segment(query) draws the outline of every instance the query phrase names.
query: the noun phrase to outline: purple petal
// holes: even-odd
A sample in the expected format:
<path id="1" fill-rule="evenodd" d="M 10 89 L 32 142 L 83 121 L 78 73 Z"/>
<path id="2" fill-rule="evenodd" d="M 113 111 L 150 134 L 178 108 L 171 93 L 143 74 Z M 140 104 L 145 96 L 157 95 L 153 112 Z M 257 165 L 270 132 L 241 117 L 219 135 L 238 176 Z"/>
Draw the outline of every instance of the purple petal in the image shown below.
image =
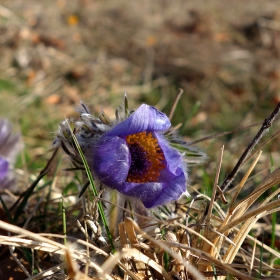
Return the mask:
<path id="1" fill-rule="evenodd" d="M 119 192 L 121 192 L 126 195 L 135 197 L 141 200 L 145 207 L 149 208 L 157 206 L 166 203 L 177 200 L 186 190 L 186 179 L 183 170 L 179 168 L 181 172 L 178 177 L 170 174 L 171 173 L 166 172 L 162 179 L 166 179 L 161 183 L 150 182 L 152 183 L 139 184 L 125 183 L 124 182 L 125 188 Z"/>
<path id="2" fill-rule="evenodd" d="M 161 193 L 156 197 L 152 199 L 148 199 L 147 201 L 143 201 L 143 204 L 148 208 L 164 204 L 165 203 L 174 201 L 178 200 L 181 195 L 185 192 L 186 192 L 186 173 L 185 175 L 183 171 L 180 175 L 173 178 L 170 178 L 163 183 L 163 185 Z"/>
<path id="3" fill-rule="evenodd" d="M 139 132 L 148 131 L 160 131 L 168 129 L 171 125 L 169 120 L 167 116 L 163 113 L 159 111 L 155 108 L 147 105 L 143 103 L 131 116 L 122 122 L 116 125 L 107 135 L 117 135 L 122 137 L 127 135 L 134 134 Z"/>
<path id="4" fill-rule="evenodd" d="M 100 181 L 112 188 L 116 188 L 126 180 L 128 174 L 130 163 L 130 157 L 129 150 L 125 142 L 122 138 L 109 136 L 104 135 L 100 140 L 98 144 L 94 147 L 93 154 L 94 161 L 93 162 L 93 169 Z"/>
<path id="5" fill-rule="evenodd" d="M 135 183 L 131 183 L 125 182 L 124 187 L 120 192 L 126 195 L 135 197 L 141 200 L 145 206 L 146 207 L 147 207 L 145 203 L 145 202 L 150 200 L 151 199 L 155 199 L 159 195 L 162 190 L 163 185 L 160 183 L 153 182 L 140 184 Z"/>
<path id="6" fill-rule="evenodd" d="M 8 169 L 9 165 L 7 161 L 4 158 L 0 157 L 0 180 L 3 180 L 8 174 Z"/>
<path id="7" fill-rule="evenodd" d="M 0 155 L 3 156 L 8 159 L 11 164 L 15 161 L 16 156 L 20 150 L 22 146 L 22 144 L 20 140 L 20 135 L 18 134 L 13 134 L 12 131 L 12 127 L 9 122 L 5 119 L 0 119 Z"/>
<path id="8" fill-rule="evenodd" d="M 170 126 L 170 122 L 166 115 L 154 108 L 147 105 L 141 105 L 129 118 L 118 124 L 110 131 L 104 134 L 96 144 L 90 156 L 86 155 L 87 158 L 93 157 L 93 170 L 101 182 L 114 189 L 126 195 L 138 198 L 148 208 L 153 207 L 176 200 L 186 191 L 187 173 L 180 153 L 169 145 L 168 141 L 161 134 L 156 132 L 168 129 Z M 158 140 L 158 144 L 164 154 L 164 162 L 165 168 L 160 171 L 160 175 L 157 182 L 137 183 L 126 182 L 131 162 L 131 158 L 130 151 L 125 140 L 123 138 L 128 135 L 138 133 L 143 131 L 152 132 L 154 136 Z"/>
<path id="9" fill-rule="evenodd" d="M 175 193 L 176 192 L 178 197 L 180 197 L 182 193 L 186 191 L 186 185 L 188 177 L 188 175 L 185 171 L 183 167 L 184 166 L 179 166 L 176 171 L 176 175 L 170 173 L 168 169 L 164 169 L 161 173 L 160 178 L 159 178 L 162 183 L 169 186 L 167 189 L 165 187 L 165 191 L 170 190 L 170 196 L 172 192 L 173 193 L 172 196 L 176 196 Z"/>
<path id="10" fill-rule="evenodd" d="M 181 166 L 183 161 L 182 156 L 179 152 L 170 146 L 165 138 L 161 135 L 155 132 L 154 133 L 158 141 L 158 143 L 161 148 L 163 152 L 165 157 L 165 161 L 166 167 L 172 174 L 177 175 L 178 167 L 179 166 Z"/>

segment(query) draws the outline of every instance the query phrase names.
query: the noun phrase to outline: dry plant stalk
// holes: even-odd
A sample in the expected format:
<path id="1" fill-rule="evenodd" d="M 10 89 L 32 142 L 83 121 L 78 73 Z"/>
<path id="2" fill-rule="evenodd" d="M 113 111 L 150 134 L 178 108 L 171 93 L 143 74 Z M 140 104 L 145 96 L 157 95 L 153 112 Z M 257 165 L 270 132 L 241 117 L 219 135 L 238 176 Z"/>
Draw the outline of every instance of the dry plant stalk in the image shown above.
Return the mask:
<path id="1" fill-rule="evenodd" d="M 263 262 L 261 272 L 259 268 L 261 263 L 256 245 L 260 245 L 260 241 L 254 240 L 254 248 L 252 256 L 242 248 L 245 240 L 252 241 L 248 234 L 260 218 L 280 210 L 280 202 L 277 198 L 280 189 L 276 190 L 271 194 L 254 209 L 253 206 L 261 196 L 273 186 L 280 183 L 280 167 L 264 179 L 256 189 L 237 204 L 236 199 L 246 182 L 261 156 L 260 152 L 238 185 L 232 199 L 225 212 L 221 208 L 215 199 L 216 193 L 220 191 L 218 185 L 223 153 L 223 146 L 221 149 L 211 198 L 201 194 L 194 199 L 189 206 L 177 204 L 177 216 L 170 218 L 168 213 L 159 217 L 166 220 L 154 219 L 134 213 L 111 202 L 110 203 L 121 210 L 125 214 L 129 213 L 133 217 L 146 219 L 145 232 L 136 221 L 123 215 L 124 220 L 118 224 L 118 237 L 114 243 L 117 249 L 116 254 L 109 255 L 110 248 L 103 236 L 98 221 L 97 203 L 102 200 L 108 202 L 97 195 L 92 202 L 84 197 L 84 211 L 90 213 L 90 217 L 84 216 L 87 225 L 91 225 L 93 235 L 85 241 L 75 240 L 76 244 L 81 244 L 87 249 L 70 246 L 65 246 L 60 243 L 10 224 L 0 221 L 1 228 L 18 236 L 0 236 L 0 244 L 17 247 L 23 247 L 35 250 L 47 252 L 52 255 L 63 256 L 61 263 L 48 270 L 33 276 L 26 272 L 28 279 L 41 279 L 58 271 L 63 274 L 61 279 L 120 279 L 127 280 L 131 279 L 140 280 L 157 279 L 164 280 L 181 279 L 179 280 L 212 278 L 225 279 L 228 275 L 242 279 L 253 279 L 265 270 L 280 275 L 280 271 Z M 280 259 L 280 254 L 267 246 L 261 244 L 266 251 Z M 84 274 L 78 264 L 78 261 L 86 267 Z M 51 235 L 49 237 L 64 238 L 66 236 Z M 111 214 L 111 218 L 117 220 L 115 214 Z M 83 231 L 87 236 L 87 228 Z M 67 268 L 67 274 L 62 270 Z M 166 262 L 166 255 L 170 257 Z M 171 215 L 173 210 L 168 209 Z M 197 202 L 202 198 L 203 202 Z"/>
<path id="2" fill-rule="evenodd" d="M 135 279 L 139 280 L 152 279 L 183 279 L 203 279 L 214 277 L 218 279 L 224 279 L 228 274 L 243 279 L 254 279 L 260 262 L 255 250 L 251 263 L 243 263 L 243 271 L 236 268 L 235 258 L 241 255 L 242 249 L 241 247 L 245 239 L 249 240 L 248 233 L 252 228 L 259 218 L 273 212 L 279 211 L 280 200 L 270 201 L 280 193 L 278 189 L 265 199 L 257 209 L 250 209 L 254 202 L 266 191 L 274 185 L 280 183 L 280 167 L 266 178 L 262 182 L 250 195 L 235 205 L 231 203 L 228 207 L 227 213 L 223 213 L 214 199 L 215 193 L 209 198 L 201 203 L 199 210 L 193 206 L 188 210 L 189 216 L 194 216 L 195 224 L 186 226 L 179 220 L 174 219 L 162 221 L 156 219 L 153 227 L 166 228 L 164 236 L 158 231 L 148 233 L 142 230 L 134 220 L 127 218 L 118 225 L 120 240 L 116 245 L 118 249 L 116 254 L 110 255 L 103 250 L 83 240 L 83 244 L 90 248 L 91 254 L 89 256 L 78 248 L 65 246 L 39 235 L 1 221 L 0 227 L 19 236 L 0 236 L 0 243 L 5 245 L 30 248 L 64 256 L 66 261 L 61 263 L 59 267 L 55 266 L 52 269 L 31 277 L 28 279 L 42 279 L 66 267 L 69 275 L 72 279 Z M 87 265 L 95 272 L 90 277 L 79 270 L 75 262 L 77 259 Z M 260 153 L 240 183 L 236 191 L 239 192 L 259 159 Z M 164 257 L 165 252 L 169 254 L 170 260 L 168 267 L 165 266 Z M 265 264 L 262 271 L 280 272 Z M 101 264 L 92 260 L 101 254 L 104 256 Z M 123 278 L 114 274 L 116 267 L 123 273 Z M 187 206 L 181 205 L 179 214 L 185 214 Z M 280 258 L 280 254 L 271 249 L 268 251 L 276 257 Z M 219 166 L 215 182 L 218 180 L 218 174 L 221 164 L 221 155 L 217 166 Z M 214 214 L 218 208 L 220 215 Z M 236 234 L 231 241 L 231 234 Z M 81 239 L 76 242 L 82 244 Z"/>
<path id="3" fill-rule="evenodd" d="M 223 264 L 231 264 L 242 249 L 240 249 L 245 239 L 248 238 L 248 233 L 260 218 L 269 214 L 280 210 L 280 202 L 277 197 L 280 191 L 279 188 L 270 195 L 256 208 L 251 209 L 251 207 L 260 197 L 265 191 L 269 190 L 272 186 L 280 183 L 280 168 L 277 169 L 261 182 L 261 183 L 254 191 L 241 201 L 234 206 L 235 199 L 248 178 L 254 167 L 259 159 L 261 153 L 259 153 L 252 165 L 239 184 L 235 194 L 233 196 L 233 200 L 228 209 L 226 216 L 218 221 L 217 217 L 212 213 L 206 212 L 210 209 L 205 206 L 205 201 L 201 204 L 205 210 L 204 215 L 200 208 L 198 213 L 196 230 L 215 245 L 211 247 L 202 240 L 203 245 L 202 251 L 209 254 L 214 257 L 218 257 L 216 250 L 220 251 L 221 254 L 223 249 L 225 251 L 221 260 Z M 199 268 L 199 271 L 212 271 L 212 264 L 204 260 L 203 262 L 204 266 L 199 266 L 200 259 L 192 257 L 190 261 Z M 213 223 L 215 220 L 215 227 L 214 224 L 201 223 L 201 217 L 205 216 L 210 217 Z M 202 246 L 196 242 L 198 238 L 191 234 L 191 240 L 195 241 L 191 245 L 195 248 L 199 248 Z M 253 258 L 251 264 L 255 269 L 259 262 L 258 258 Z M 271 249 L 269 252 L 279 259 L 280 254 Z M 231 242 L 228 238 L 232 233 L 236 234 Z M 247 276 L 243 275 L 243 278 L 249 279 L 248 273 Z M 236 230 L 235 226 L 240 226 L 240 228 Z M 225 276 L 218 279 L 225 279 L 226 275 Z M 271 266 L 270 269 L 274 270 Z"/>

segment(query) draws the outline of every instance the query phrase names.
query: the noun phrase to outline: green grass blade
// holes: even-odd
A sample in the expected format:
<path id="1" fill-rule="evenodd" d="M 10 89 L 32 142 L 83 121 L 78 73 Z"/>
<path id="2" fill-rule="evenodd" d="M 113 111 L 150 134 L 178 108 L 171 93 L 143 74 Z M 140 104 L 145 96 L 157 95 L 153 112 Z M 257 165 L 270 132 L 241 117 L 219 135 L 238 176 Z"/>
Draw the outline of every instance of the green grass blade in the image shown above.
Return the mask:
<path id="1" fill-rule="evenodd" d="M 88 182 L 86 182 L 84 186 L 80 192 L 78 198 L 82 198 L 81 197 L 84 193 L 90 184 L 89 180 Z"/>
<path id="2" fill-rule="evenodd" d="M 73 133 L 73 132 L 69 125 L 69 127 L 70 131 L 77 149 L 83 162 L 89 180 L 92 188 L 92 190 L 96 198 L 98 196 L 98 192 L 95 186 L 93 177 L 92 176 L 90 169 L 88 165 L 85 157 L 82 151 L 78 142 L 78 141 Z M 98 203 L 98 208 L 100 216 L 106 231 L 110 244 L 112 248 L 112 252 L 115 253 L 116 251 L 114 245 L 112 236 L 109 229 L 107 221 L 105 215 L 102 205 L 102 204 L 99 200 Z"/>
<path id="3" fill-rule="evenodd" d="M 217 271 L 214 263 L 212 263 L 212 268 L 214 275 L 214 279 L 217 280 L 218 279 L 217 275 Z"/>
<path id="4" fill-rule="evenodd" d="M 10 216 L 10 212 L 6 205 L 1 196 L 0 197 L 0 201 L 8 218 L 10 222 L 10 223 L 14 223 L 14 221 L 11 215 Z"/>
<path id="5" fill-rule="evenodd" d="M 23 210 L 26 205 L 26 204 L 29 199 L 29 198 L 32 194 L 35 188 L 39 182 L 50 170 L 48 170 L 39 175 L 37 178 L 31 185 L 27 190 L 25 193 L 22 201 L 18 207 L 16 212 L 14 216 L 15 223 L 21 214 Z"/>
<path id="6" fill-rule="evenodd" d="M 64 196 L 62 196 L 62 214 L 63 230 L 63 235 L 65 236 L 64 239 L 64 245 L 67 245 L 66 232 L 67 232 L 66 223 L 66 209 L 64 203 Z"/>

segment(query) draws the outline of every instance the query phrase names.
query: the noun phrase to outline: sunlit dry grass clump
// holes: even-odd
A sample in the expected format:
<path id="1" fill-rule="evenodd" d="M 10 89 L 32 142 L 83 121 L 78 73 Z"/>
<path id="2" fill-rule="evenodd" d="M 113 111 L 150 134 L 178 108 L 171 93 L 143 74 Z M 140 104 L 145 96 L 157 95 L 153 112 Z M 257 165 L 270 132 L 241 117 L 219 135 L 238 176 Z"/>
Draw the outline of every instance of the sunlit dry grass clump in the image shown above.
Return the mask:
<path id="1" fill-rule="evenodd" d="M 189 194 L 192 185 L 187 183 L 192 164 L 202 163 L 207 159 L 204 153 L 194 148 L 177 134 L 177 128 L 171 128 L 169 118 L 155 108 L 144 104 L 134 111 L 129 110 L 126 94 L 123 106 L 116 111 L 115 120 L 110 119 L 103 111 L 97 116 L 91 115 L 88 108 L 83 104 L 78 109 L 80 115 L 60 123 L 56 139 L 52 145 L 53 155 L 37 178 L 9 209 L 1 199 L 3 207 L 3 219 L 0 223 L 0 227 L 6 234 L 0 235 L 0 243 L 9 253 L 28 279 L 212 279 L 276 279 L 280 277 L 280 270 L 278 264 L 280 254 L 277 250 L 277 219 L 271 220 L 269 241 L 254 237 L 254 232 L 269 215 L 279 212 L 280 206 L 279 194 L 280 189 L 273 187 L 280 183 L 280 169 L 277 168 L 259 182 L 254 182 L 254 191 L 242 195 L 242 189 L 258 162 L 262 152 L 257 150 L 252 154 L 253 149 L 264 132 L 271 126 L 279 111 L 279 104 L 263 125 L 257 135 L 240 158 L 240 167 L 250 158 L 250 163 L 241 180 L 232 178 L 235 188 L 231 189 L 231 196 L 227 197 L 226 188 L 218 185 L 220 174 L 223 164 L 223 155 L 224 147 L 219 151 L 215 168 L 209 176 L 213 177 L 213 186 L 210 197 L 200 192 Z M 59 151 L 64 151 L 66 156 L 72 160 L 63 173 L 59 172 Z M 65 184 L 62 198 L 56 186 L 58 179 Z M 67 171 L 77 175 L 73 177 L 65 176 Z M 174 102 L 174 110 L 179 99 Z M 182 94 L 180 90 L 177 99 Z"/>
<path id="2" fill-rule="evenodd" d="M 228 1 L 144 0 L 140 2 L 123 0 L 74 0 L 68 1 L 2 0 L 0 4 L 0 237 L 0 279 L 248 279 L 279 279 L 280 222 L 279 217 L 279 123 L 278 116 L 280 96 L 279 31 L 280 22 L 278 1 L 237 0 L 230 7 Z M 124 89 L 130 99 L 122 101 Z"/>

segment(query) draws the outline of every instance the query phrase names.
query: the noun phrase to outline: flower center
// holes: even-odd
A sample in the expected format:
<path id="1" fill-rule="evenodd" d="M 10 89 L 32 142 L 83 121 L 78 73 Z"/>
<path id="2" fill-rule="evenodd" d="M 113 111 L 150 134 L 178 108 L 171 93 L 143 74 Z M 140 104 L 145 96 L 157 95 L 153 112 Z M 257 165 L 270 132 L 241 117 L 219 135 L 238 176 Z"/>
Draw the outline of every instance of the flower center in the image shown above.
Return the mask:
<path id="1" fill-rule="evenodd" d="M 165 167 L 163 163 L 164 155 L 161 149 L 158 144 L 158 140 L 153 137 L 151 133 L 143 132 L 133 134 L 126 137 L 126 141 L 130 151 L 131 157 L 131 163 L 128 175 L 126 180 L 127 182 L 142 183 L 149 182 L 153 182 L 157 181 L 160 175 L 160 171 Z"/>

